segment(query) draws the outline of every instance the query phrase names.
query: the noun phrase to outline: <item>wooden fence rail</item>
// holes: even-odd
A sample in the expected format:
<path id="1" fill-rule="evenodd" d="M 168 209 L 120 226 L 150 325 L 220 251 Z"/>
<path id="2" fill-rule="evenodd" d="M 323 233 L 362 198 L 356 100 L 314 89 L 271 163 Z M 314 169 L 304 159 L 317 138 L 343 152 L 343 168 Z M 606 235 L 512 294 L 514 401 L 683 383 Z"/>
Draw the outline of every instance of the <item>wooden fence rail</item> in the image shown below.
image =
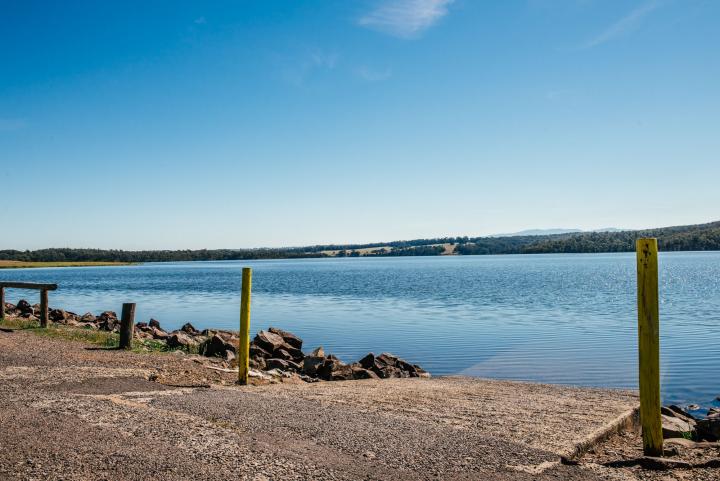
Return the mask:
<path id="1" fill-rule="evenodd" d="M 40 303 L 41 307 L 40 318 L 40 323 L 43 328 L 47 327 L 49 317 L 48 314 L 48 291 L 54 290 L 58 289 L 56 284 L 21 282 L 0 282 L 0 321 L 5 318 L 5 288 L 40 290 Z"/>

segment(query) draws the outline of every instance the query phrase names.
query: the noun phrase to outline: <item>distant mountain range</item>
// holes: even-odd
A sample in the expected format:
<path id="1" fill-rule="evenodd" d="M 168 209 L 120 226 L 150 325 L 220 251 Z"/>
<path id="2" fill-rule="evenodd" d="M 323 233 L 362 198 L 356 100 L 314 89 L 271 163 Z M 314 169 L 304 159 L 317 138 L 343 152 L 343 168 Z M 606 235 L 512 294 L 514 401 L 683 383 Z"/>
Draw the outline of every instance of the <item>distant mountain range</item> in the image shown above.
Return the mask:
<path id="1" fill-rule="evenodd" d="M 509 235 L 486 237 L 449 237 L 361 244 L 331 245 L 321 245 L 302 247 L 246 249 L 126 251 L 114 250 L 57 248 L 30 251 L 6 250 L 0 252 L 0 260 L 35 262 L 146 262 L 263 259 L 322 257 L 411 256 L 508 254 L 629 252 L 635 249 L 635 240 L 640 237 L 657 237 L 660 251 L 720 250 L 720 221 L 712 223 L 641 230 L 624 230 L 611 229 L 589 232 L 569 231 L 561 229 L 531 230 Z"/>

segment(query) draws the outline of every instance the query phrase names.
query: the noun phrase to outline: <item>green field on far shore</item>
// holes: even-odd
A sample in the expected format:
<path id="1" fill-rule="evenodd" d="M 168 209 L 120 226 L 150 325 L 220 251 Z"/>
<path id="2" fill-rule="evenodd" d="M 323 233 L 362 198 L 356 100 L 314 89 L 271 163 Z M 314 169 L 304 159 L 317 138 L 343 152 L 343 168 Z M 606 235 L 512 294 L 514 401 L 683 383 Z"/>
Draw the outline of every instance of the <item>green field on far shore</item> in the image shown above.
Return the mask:
<path id="1" fill-rule="evenodd" d="M 63 267 L 80 267 L 103 266 L 116 266 L 129 265 L 134 264 L 129 262 L 96 262 L 74 261 L 34 262 L 17 261 L 7 260 L 0 260 L 0 269 L 23 268 Z"/>

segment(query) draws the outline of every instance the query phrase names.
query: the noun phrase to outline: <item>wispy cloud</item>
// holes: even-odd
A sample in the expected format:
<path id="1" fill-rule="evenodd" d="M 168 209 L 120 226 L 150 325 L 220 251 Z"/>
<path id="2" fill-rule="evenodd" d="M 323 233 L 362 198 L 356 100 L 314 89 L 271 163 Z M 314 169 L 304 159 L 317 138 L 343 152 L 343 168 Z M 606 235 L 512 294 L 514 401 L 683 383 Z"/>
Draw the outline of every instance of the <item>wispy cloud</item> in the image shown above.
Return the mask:
<path id="1" fill-rule="evenodd" d="M 195 24 L 202 25 L 207 23 L 206 18 L 203 16 L 196 18 L 194 21 Z"/>
<path id="2" fill-rule="evenodd" d="M 340 58 L 339 54 L 335 52 L 330 52 L 319 49 L 311 49 L 299 55 L 299 59 L 286 60 L 282 60 L 283 65 L 283 75 L 289 83 L 299 86 L 304 84 L 307 79 L 317 71 L 329 71 L 334 70 Z"/>
<path id="3" fill-rule="evenodd" d="M 20 130 L 27 126 L 27 122 L 23 119 L 7 118 L 0 118 L 0 132 L 12 132 Z"/>
<path id="4" fill-rule="evenodd" d="M 388 68 L 381 70 L 377 70 L 370 68 L 366 66 L 361 66 L 355 70 L 356 75 L 362 79 L 368 82 L 377 82 L 385 80 L 391 77 L 393 72 Z"/>
<path id="5" fill-rule="evenodd" d="M 311 67 L 323 68 L 328 69 L 333 69 L 338 61 L 339 55 L 334 52 L 327 52 L 319 50 L 315 50 L 310 54 L 310 58 L 309 62 Z"/>
<path id="6" fill-rule="evenodd" d="M 661 1 L 653 0 L 642 5 L 636 8 L 620 19 L 611 25 L 602 32 L 579 47 L 581 49 L 592 48 L 610 41 L 618 37 L 625 35 L 638 28 L 644 18 L 661 6 Z"/>
<path id="7" fill-rule="evenodd" d="M 448 13 L 448 6 L 455 0 L 384 0 L 374 10 L 358 19 L 358 24 L 364 27 L 374 29 L 395 36 L 403 38 L 417 37 L 420 33 L 433 25 Z"/>

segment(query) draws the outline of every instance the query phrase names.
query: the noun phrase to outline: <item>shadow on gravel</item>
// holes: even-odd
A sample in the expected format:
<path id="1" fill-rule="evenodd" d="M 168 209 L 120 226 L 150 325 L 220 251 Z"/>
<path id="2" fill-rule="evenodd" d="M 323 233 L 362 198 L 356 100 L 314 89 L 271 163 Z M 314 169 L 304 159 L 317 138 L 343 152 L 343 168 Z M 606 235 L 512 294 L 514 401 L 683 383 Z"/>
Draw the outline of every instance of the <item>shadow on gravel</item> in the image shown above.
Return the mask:
<path id="1" fill-rule="evenodd" d="M 144 392 L 173 390 L 175 388 L 137 377 L 111 377 L 109 378 L 93 378 L 78 382 L 65 382 L 52 386 L 48 390 L 59 392 L 65 392 L 77 394 L 96 395 L 102 395 L 119 394 L 129 392 Z"/>

